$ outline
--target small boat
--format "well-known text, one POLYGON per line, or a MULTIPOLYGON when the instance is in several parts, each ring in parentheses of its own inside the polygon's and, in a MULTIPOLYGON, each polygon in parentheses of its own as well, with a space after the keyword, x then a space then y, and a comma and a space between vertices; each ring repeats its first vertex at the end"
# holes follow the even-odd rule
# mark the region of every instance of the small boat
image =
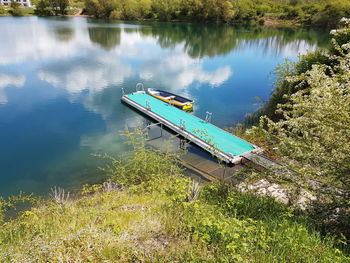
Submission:
POLYGON ((147 89, 148 94, 158 99, 173 105, 176 107, 181 109, 185 111, 189 111, 193 110, 193 106, 194 100, 189 99, 169 92, 156 89, 152 89, 151 88, 147 89))

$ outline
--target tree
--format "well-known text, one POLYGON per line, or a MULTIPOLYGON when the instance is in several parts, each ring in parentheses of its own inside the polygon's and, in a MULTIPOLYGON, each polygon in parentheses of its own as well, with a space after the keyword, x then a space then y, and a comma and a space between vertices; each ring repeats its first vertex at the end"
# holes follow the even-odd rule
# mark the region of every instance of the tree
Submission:
POLYGON ((67 8, 69 5, 69 0, 40 0, 36 6, 34 13, 39 16, 48 16, 59 15, 59 14, 63 15, 67 13, 67 8))
POLYGON ((52 8, 50 3, 49 0, 40 0, 36 6, 34 13, 39 16, 53 16, 55 14, 53 8, 52 8))
POLYGON ((69 0, 49 0, 52 7, 56 15, 61 14, 63 15, 67 13, 67 10, 66 10, 69 5, 69 0))
POLYGON ((20 8, 20 4, 18 2, 14 1, 12 1, 10 5, 11 9, 10 9, 9 13, 14 16, 23 16, 23 13, 21 9, 20 8))
POLYGON ((181 11, 181 1, 179 0, 153 0, 152 3, 152 8, 153 12, 157 18, 164 21, 168 21, 174 19, 176 19, 179 15, 181 11))
POLYGON ((231 1, 225 0, 190 0, 188 1, 182 1, 182 6, 183 10, 182 12, 189 18, 196 20, 200 20, 221 21, 228 22, 232 20, 236 13, 236 11, 231 1))
POLYGON ((350 20, 342 19, 346 26, 342 29, 331 31, 333 36, 329 50, 324 52, 319 56, 312 56, 301 60, 294 65, 288 64, 283 73, 285 80, 281 82, 284 86, 277 94, 283 99, 283 103, 277 105, 277 111, 280 115, 280 119, 272 120, 266 116, 260 117, 260 125, 251 129, 251 135, 260 136, 272 148, 278 149, 277 153, 299 173, 300 177, 288 178, 289 182, 294 181, 299 188, 302 182, 304 187, 308 187, 318 197, 308 209, 309 218, 313 221, 315 226, 319 228, 326 234, 333 233, 350 240, 350 127, 350 20))
POLYGON ((5 8, 1 5, 0 6, 0 15, 6 14, 6 12, 5 8))
MULTIPOLYGON (((313 64, 310 69, 301 74, 289 76, 286 80, 294 89, 293 93, 285 95, 287 102, 278 106, 278 112, 284 117, 275 122, 265 117, 261 118, 261 127, 267 127, 266 134, 267 138, 274 146, 278 146, 280 153, 298 161, 301 165, 300 172, 307 176, 316 178, 332 184, 333 186, 346 192, 350 192, 350 111, 350 60, 349 56, 350 38, 350 28, 348 24, 345 28, 331 32, 333 36, 330 50, 322 55, 328 57, 329 65, 320 63, 313 64)), ((347 19, 343 22, 349 23, 347 19)))
POLYGON ((109 18, 113 10, 115 10, 115 8, 119 2, 117 0, 117 3, 114 3, 110 0, 85 0, 85 4, 86 8, 88 14, 92 14, 93 15, 97 18, 109 18))

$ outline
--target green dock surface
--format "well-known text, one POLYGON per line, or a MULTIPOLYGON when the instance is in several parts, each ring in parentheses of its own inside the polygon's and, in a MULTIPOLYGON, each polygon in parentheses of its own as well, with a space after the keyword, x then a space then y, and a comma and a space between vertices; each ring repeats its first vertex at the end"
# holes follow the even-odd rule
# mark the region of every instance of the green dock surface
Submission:
POLYGON ((249 152, 255 149, 253 145, 211 124, 190 114, 185 112, 159 100, 147 94, 139 93, 130 94, 125 96, 147 109, 147 102, 152 112, 160 116, 174 124, 180 126, 181 119, 186 121, 184 130, 191 133, 206 142, 212 145, 225 154, 231 154, 234 156, 249 152))

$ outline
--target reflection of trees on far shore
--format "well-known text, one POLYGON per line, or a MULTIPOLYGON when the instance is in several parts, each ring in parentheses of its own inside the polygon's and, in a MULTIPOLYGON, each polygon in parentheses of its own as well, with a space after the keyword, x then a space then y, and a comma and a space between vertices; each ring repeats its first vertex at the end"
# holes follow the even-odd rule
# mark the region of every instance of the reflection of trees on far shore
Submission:
POLYGON ((72 27, 68 27, 64 26, 66 27, 54 27, 53 30, 54 35, 57 40, 64 42, 68 42, 72 40, 75 34, 75 32, 73 28, 72 27))
POLYGON ((212 57, 218 55, 223 55, 229 53, 237 44, 237 40, 234 36, 234 31, 233 27, 224 25, 205 25, 174 23, 165 23, 161 24, 156 24, 152 27, 144 27, 139 30, 142 35, 155 37, 162 48, 174 47, 175 45, 183 42, 186 53, 192 57, 202 57, 207 56, 212 57))
POLYGON ((121 40, 121 29, 117 27, 89 27, 88 30, 89 36, 91 41, 98 44, 103 48, 107 50, 110 50, 119 45, 121 40))
POLYGON ((313 48, 317 46, 324 47, 328 41, 328 36, 327 32, 314 29, 290 28, 273 28, 231 25, 214 24, 208 25, 193 24, 187 23, 144 23, 145 26, 138 29, 124 29, 125 33, 139 32, 144 36, 148 36, 155 37, 162 48, 171 48, 178 44, 183 43, 185 52, 191 57, 200 58, 205 56, 212 57, 219 55, 224 55, 241 46, 242 44, 247 45, 257 45, 261 52, 269 51, 276 54, 281 53, 287 46, 298 55, 301 46, 309 47, 313 48))

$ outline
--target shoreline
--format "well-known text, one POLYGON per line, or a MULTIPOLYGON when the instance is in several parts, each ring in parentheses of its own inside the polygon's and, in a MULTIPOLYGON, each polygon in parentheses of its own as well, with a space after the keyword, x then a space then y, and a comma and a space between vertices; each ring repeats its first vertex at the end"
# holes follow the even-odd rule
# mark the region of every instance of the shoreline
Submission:
MULTIPOLYGON (((110 21, 116 21, 139 22, 153 22, 176 23, 195 23, 200 24, 223 25, 249 25, 253 26, 274 27, 311 27, 307 25, 300 24, 297 19, 281 19, 277 17, 267 16, 263 17, 264 22, 263 24, 255 23, 246 23, 238 21, 229 22, 217 21, 216 22, 212 21, 180 20, 176 19, 167 21, 156 19, 148 19, 126 20, 120 20, 108 18, 96 18, 95 16, 91 15, 82 14, 82 8, 76 10, 74 14, 61 15, 53 16, 52 17, 78 17, 94 19, 99 20, 97 19, 102 19, 110 21)), ((4 14, 0 14, 0 17, 27 17, 31 16, 44 17, 50 17, 52 16, 38 16, 34 14, 25 14, 22 16, 14 16, 8 13, 4 14)), ((33 9, 34 12, 34 8, 29 8, 33 9)), ((29 9, 28 7, 25 9, 29 9)), ((316 28, 318 27, 313 27, 316 28)))

